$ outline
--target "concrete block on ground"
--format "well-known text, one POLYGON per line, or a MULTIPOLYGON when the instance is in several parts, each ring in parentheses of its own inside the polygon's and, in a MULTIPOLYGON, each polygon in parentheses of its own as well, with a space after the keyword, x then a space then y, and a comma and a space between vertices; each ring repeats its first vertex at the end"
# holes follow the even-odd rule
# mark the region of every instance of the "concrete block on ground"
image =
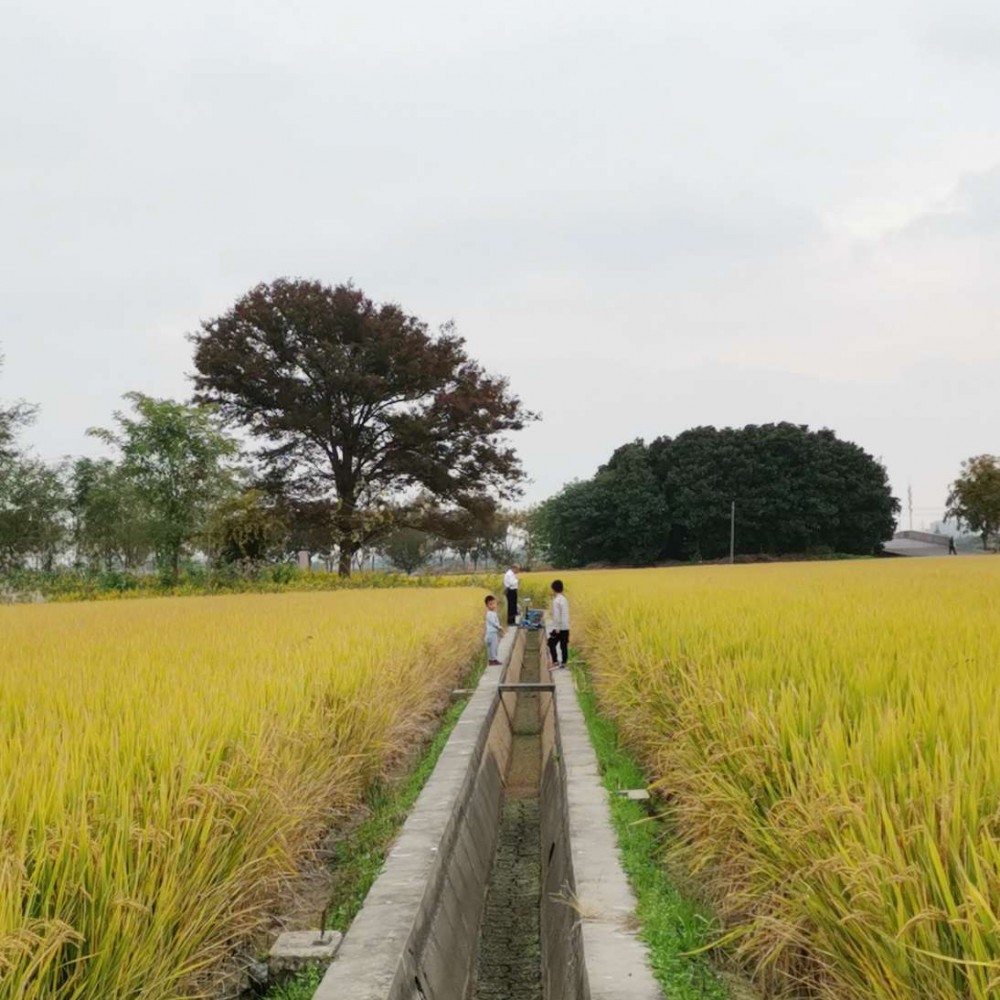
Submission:
POLYGON ((663 1000, 663 994, 649 970, 644 947, 635 935, 606 925, 584 921, 582 927, 584 956, 586 961, 591 1000, 663 1000))
POLYGON ((268 963, 272 976, 300 971, 309 967, 324 967, 332 961, 340 946, 343 936, 340 931, 328 930, 322 933, 318 930, 307 930, 303 931, 287 931, 280 934, 269 952, 268 963))

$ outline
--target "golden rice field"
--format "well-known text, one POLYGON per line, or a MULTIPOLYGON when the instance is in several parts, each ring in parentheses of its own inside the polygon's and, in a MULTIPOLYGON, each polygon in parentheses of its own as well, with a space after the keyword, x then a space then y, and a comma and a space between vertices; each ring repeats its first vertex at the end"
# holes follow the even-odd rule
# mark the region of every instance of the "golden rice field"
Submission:
POLYGON ((566 574, 567 589, 601 700, 654 779, 678 827, 682 863, 696 874, 760 985, 777 995, 866 1000, 984 999, 1000 997, 1000 558, 972 558, 739 566, 566 574))
POLYGON ((165 1000, 196 995, 220 960, 263 920, 289 877, 331 823, 357 804, 366 785, 416 742, 430 715, 467 666, 481 637, 479 591, 442 589, 164 599, 128 602, 0 607, 0 997, 4 1000, 165 1000))

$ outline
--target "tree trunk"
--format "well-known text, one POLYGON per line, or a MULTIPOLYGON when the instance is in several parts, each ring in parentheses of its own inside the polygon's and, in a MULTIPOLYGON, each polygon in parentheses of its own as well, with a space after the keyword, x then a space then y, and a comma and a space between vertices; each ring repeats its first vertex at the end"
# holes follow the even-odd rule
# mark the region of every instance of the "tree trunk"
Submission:
POLYGON ((355 534, 355 504, 350 500, 345 500, 346 491, 341 490, 341 484, 337 484, 340 497, 334 519, 335 540, 338 548, 338 575, 343 578, 350 577, 353 563, 353 557, 360 547, 355 534))

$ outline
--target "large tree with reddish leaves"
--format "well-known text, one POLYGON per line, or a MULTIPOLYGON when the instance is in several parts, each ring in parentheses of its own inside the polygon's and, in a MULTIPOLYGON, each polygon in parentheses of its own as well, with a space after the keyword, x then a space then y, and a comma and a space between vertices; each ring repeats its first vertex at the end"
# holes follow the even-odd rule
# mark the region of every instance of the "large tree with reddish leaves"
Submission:
POLYGON ((217 404, 223 416, 261 440, 260 454, 269 481, 291 497, 314 502, 330 499, 330 539, 338 548, 340 574, 349 575, 353 553, 391 527, 391 510, 409 490, 423 489, 444 503, 470 507, 517 495, 523 473, 515 453, 503 437, 534 417, 509 390, 506 379, 489 375, 466 353, 464 341, 449 324, 433 335, 425 323, 393 304, 377 305, 351 284, 329 287, 320 282, 284 279, 255 287, 222 316, 203 323, 200 332, 193 333, 196 399, 217 404))

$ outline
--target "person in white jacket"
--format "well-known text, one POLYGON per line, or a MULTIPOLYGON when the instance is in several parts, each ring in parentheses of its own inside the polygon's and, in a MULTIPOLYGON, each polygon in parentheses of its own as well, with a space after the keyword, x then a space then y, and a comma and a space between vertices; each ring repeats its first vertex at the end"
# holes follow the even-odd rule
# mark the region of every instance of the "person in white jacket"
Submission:
POLYGON ((558 579, 550 584, 553 597, 551 615, 551 629, 548 640, 548 645, 553 667, 558 666, 564 669, 568 660, 568 649, 570 630, 570 618, 568 601, 564 594, 564 586, 562 580, 558 579), (561 659, 556 654, 561 653, 561 659))
POLYGON ((518 595, 519 581, 518 574, 521 567, 515 563, 506 571, 503 581, 505 593, 508 626, 515 625, 518 606, 518 595))

